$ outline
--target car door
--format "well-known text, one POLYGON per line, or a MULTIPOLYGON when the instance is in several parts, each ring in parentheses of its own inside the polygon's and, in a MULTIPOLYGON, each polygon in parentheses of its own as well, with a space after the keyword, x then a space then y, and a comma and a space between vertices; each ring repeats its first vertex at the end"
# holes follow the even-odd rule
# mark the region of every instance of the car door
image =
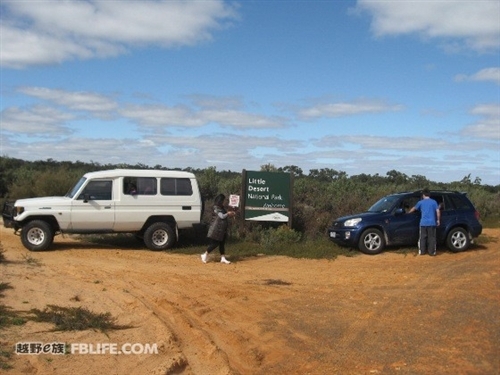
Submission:
POLYGON ((453 226, 456 220, 457 213, 455 208, 448 198, 445 194, 441 195, 442 194, 435 195, 431 195, 431 199, 433 199, 438 203, 441 216, 440 224, 437 228, 436 235, 438 242, 444 241, 447 229, 453 226))
POLYGON ((83 233, 87 232, 91 233, 102 232, 109 232, 113 230, 115 219, 115 214, 113 196, 113 180, 103 179, 93 180, 88 182, 82 191, 72 203, 71 212, 71 231, 83 233))
POLYGON ((420 216, 419 212, 411 213, 407 212, 418 202, 419 198, 418 196, 408 196, 403 198, 402 198, 398 205, 394 208, 392 215, 388 218, 387 229, 389 240, 391 244, 417 244, 419 236, 419 228, 420 216))

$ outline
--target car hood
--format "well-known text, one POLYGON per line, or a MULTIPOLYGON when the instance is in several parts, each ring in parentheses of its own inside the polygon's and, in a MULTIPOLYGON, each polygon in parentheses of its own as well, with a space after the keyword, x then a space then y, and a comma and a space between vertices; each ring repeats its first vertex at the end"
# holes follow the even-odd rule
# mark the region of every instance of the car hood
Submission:
POLYGON ((28 207, 49 208, 55 206, 62 205, 66 205, 71 199, 67 197, 61 196, 53 196, 51 197, 42 197, 34 198, 20 199, 16 201, 15 206, 18 207, 28 207))
POLYGON ((340 217, 334 220, 334 222, 343 222, 350 219, 359 218, 369 218, 375 215, 379 215, 382 213, 376 212, 363 212, 365 213, 360 213, 346 216, 340 217))

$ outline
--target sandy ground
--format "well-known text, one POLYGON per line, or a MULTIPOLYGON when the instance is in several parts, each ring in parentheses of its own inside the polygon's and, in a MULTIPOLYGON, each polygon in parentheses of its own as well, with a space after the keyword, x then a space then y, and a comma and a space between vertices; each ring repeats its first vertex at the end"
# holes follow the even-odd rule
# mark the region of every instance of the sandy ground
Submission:
POLYGON ((7 374, 335 374, 498 374, 500 347, 500 295, 499 291, 500 251, 500 229, 485 229, 483 234, 489 241, 466 252, 454 254, 441 249, 436 257, 397 254, 389 252, 374 256, 341 257, 335 260, 301 260, 284 257, 265 256, 246 259, 225 266, 217 261, 202 265, 199 256, 152 252, 136 246, 122 249, 102 247, 57 236, 53 252, 29 252, 21 245, 20 238, 0 225, 0 238, 8 263, 0 266, 0 282, 8 282, 14 288, 5 291, 1 302, 16 310, 43 309, 46 305, 81 306, 98 313, 110 312, 119 323, 133 328, 104 333, 93 331, 52 332, 53 325, 32 322, 0 331, 0 340, 4 348, 31 342, 77 344, 91 344, 96 352, 99 344, 107 343, 121 347, 128 344, 156 345, 157 354, 68 354, 12 355, 9 363, 14 367, 7 374))

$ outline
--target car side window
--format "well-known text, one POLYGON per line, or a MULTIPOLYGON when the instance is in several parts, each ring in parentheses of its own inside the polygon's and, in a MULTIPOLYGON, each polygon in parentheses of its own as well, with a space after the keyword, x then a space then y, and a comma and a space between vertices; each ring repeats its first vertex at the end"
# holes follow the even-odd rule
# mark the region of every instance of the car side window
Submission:
POLYGON ((399 208, 403 208, 405 212, 409 212, 410 209, 415 206, 418 201, 419 201, 419 197, 415 196, 411 196, 402 200, 401 207, 399 208))
POLYGON ((190 178, 162 178, 160 182, 160 193, 163 195, 192 196, 193 192, 190 178))
POLYGON ((431 197, 430 198, 434 200, 438 203, 438 206, 440 210, 445 210, 446 205, 444 199, 445 198, 441 195, 431 195, 431 197))
POLYGON ((127 195, 157 195, 157 179, 153 177, 123 177, 123 193, 127 195))
POLYGON ((450 198, 455 209, 470 209, 471 207, 468 201, 460 196, 458 195, 451 195, 450 198))
POLYGON ((82 200, 87 197, 91 200, 112 200, 112 180, 95 180, 93 181, 89 181, 83 192, 79 195, 78 200, 82 200))

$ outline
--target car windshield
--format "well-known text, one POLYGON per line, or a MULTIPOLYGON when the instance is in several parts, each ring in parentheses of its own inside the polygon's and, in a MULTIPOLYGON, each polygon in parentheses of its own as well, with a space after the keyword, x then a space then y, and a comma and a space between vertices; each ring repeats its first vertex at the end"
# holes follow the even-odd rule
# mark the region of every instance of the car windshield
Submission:
POLYGON ((71 198, 73 198, 78 191, 84 183, 86 180, 85 176, 84 178, 83 176, 75 185, 74 187, 69 190, 65 196, 71 198))
POLYGON ((381 199, 372 206, 369 208, 368 212, 377 212, 377 213, 390 211, 399 200, 399 197, 395 196, 388 196, 381 199))

